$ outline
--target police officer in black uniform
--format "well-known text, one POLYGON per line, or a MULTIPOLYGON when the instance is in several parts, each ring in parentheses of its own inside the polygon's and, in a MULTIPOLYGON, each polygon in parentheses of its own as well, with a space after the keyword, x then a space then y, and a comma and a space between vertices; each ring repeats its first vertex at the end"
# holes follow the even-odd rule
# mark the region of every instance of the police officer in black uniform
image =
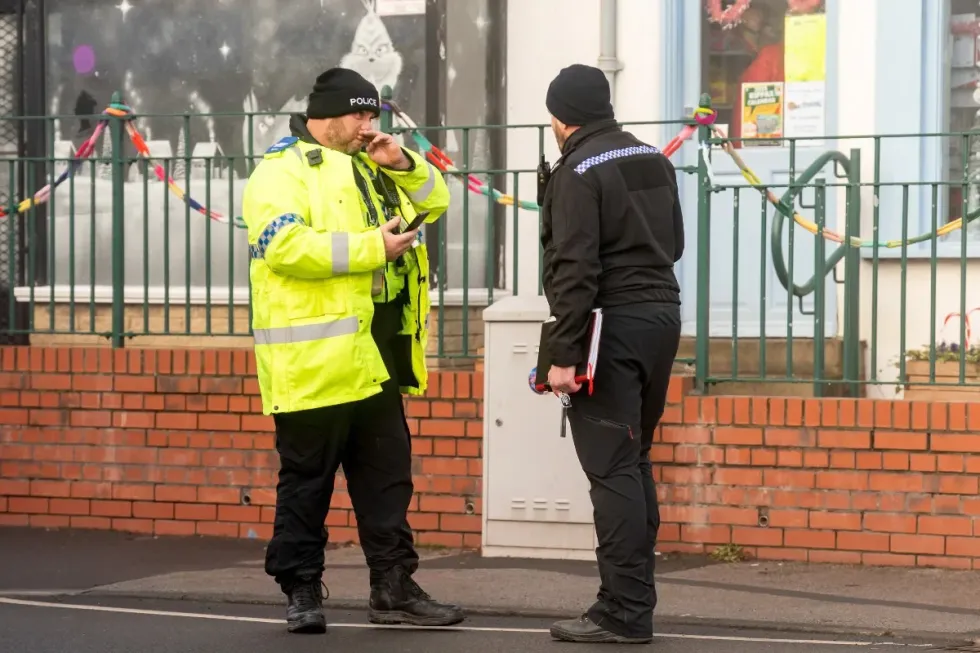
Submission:
POLYGON ((664 410, 667 388, 681 332, 680 290, 672 268, 684 251, 684 230, 674 167, 656 147, 647 145, 617 125, 610 99, 610 86, 599 68, 574 64, 562 70, 548 88, 546 103, 562 156, 544 177, 542 242, 544 250, 543 285, 555 323, 546 342, 542 342, 552 363, 548 376, 552 390, 569 394, 568 420, 578 458, 589 481, 599 545, 597 555, 601 581, 597 600, 580 619, 557 622, 550 631, 554 639, 578 642, 646 643, 652 640, 656 592, 654 584, 654 552, 660 517, 649 454, 655 429, 664 410), (602 307, 603 322, 592 395, 576 379, 576 371, 586 361, 591 311, 602 307))

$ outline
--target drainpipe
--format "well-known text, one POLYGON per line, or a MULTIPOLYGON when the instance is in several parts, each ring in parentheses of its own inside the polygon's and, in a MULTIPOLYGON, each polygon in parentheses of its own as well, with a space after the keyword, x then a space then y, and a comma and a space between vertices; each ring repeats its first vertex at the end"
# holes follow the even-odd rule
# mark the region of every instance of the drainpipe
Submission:
POLYGON ((616 96, 615 87, 616 73, 624 68, 617 56, 617 27, 618 13, 617 0, 600 0, 600 53, 596 66, 605 73, 610 86, 612 103, 615 105, 616 96))

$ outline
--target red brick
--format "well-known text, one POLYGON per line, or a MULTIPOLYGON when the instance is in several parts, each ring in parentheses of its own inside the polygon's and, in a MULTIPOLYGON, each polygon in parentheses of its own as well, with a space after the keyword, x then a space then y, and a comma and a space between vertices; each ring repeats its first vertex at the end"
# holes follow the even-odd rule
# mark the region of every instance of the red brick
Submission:
POLYGON ((928 446, 928 437, 927 433, 906 432, 876 431, 874 435, 874 449, 895 449, 909 451, 927 450, 928 446))
POLYGON ((461 533, 453 532, 424 531, 417 534, 418 543, 424 546, 437 546, 451 548, 458 548, 462 547, 463 541, 463 536, 461 533))
POLYGON ((466 434, 464 422, 457 420, 420 419, 419 435, 426 436, 435 436, 464 437, 466 434))
POLYGON ((191 504, 179 503, 174 506, 173 518, 181 521, 192 520, 190 521, 209 520, 213 521, 217 519, 217 506, 209 504, 191 504))
POLYGON ((796 548, 834 549, 836 546, 836 534, 832 531, 824 531, 808 529, 807 530, 787 529, 784 534, 784 540, 785 546, 796 548))
POLYGON ((30 481, 22 480, 13 480, 0 478, 0 496, 29 496, 31 492, 31 485, 30 481))
POLYGON ((808 447, 815 446, 816 442, 816 437, 813 430, 800 428, 795 429, 766 428, 764 437, 766 446, 789 447, 808 447))
POLYGON ((238 415, 224 414, 210 414, 206 413, 198 416, 198 428, 205 431, 241 431, 241 420, 238 415))
POLYGON ((440 515, 434 513, 414 512, 408 514, 408 520, 411 527, 415 532, 424 531, 436 531, 440 530, 440 515))
POLYGON ((980 453, 980 438, 977 438, 975 434, 949 434, 933 433, 931 436, 931 450, 935 452, 953 452, 980 453))
POLYGON ((70 517, 66 515, 40 514, 29 515, 29 525, 33 527, 42 528, 65 528, 70 526, 70 517))
POLYGON ((726 544, 731 542, 731 532, 729 526, 713 525, 696 526, 694 525, 681 525, 681 537, 683 541, 709 544, 726 544))
POLYGON ((818 434, 818 447, 827 448, 866 449, 870 447, 871 437, 871 433, 867 431, 855 431, 829 430, 823 429, 818 434))
MULTIPOLYGON (((48 497, 71 497, 71 483, 67 481, 34 480, 30 482, 30 493, 33 496, 48 497)), ((1 490, 0 494, 4 494, 1 490)))
POLYGON ((153 501, 154 497, 154 485, 148 485, 118 484, 113 486, 113 491, 112 493, 113 499, 153 501))
MULTIPOLYGON (((717 427, 714 431, 713 443, 724 445, 761 445, 763 442, 763 431, 759 428, 727 427, 717 427)), ((746 402, 745 406, 749 406, 746 402)))
POLYGON ((54 498, 50 500, 49 512, 53 514, 64 515, 89 515, 90 511, 90 504, 89 500, 81 499, 70 499, 54 498))
POLYGON ((196 531, 196 523, 192 521, 180 521, 158 520, 154 522, 154 534, 159 535, 172 535, 185 536, 194 535, 196 531))
POLYGON ((831 550, 813 550, 809 552, 808 561, 812 563, 834 564, 847 565, 860 564, 861 560, 861 553, 851 551, 831 550))
POLYGON ((945 540, 942 536, 928 535, 893 534, 891 537, 891 552, 896 553, 930 554, 935 555, 942 555, 945 551, 945 540))
POLYGON ((115 517, 128 517, 132 516, 132 503, 128 501, 117 501, 91 500, 90 514, 94 516, 115 517))
POLYGON ((218 505, 218 521, 225 521, 250 522, 260 522, 260 507, 256 506, 228 505, 218 505))
POLYGON ((154 531, 154 523, 152 520, 132 519, 112 519, 112 529, 130 532, 152 534, 154 531))
POLYGON ((976 495, 980 489, 978 485, 978 478, 975 476, 939 476, 939 492, 946 494, 957 494, 976 495))
POLYGON ((730 507, 708 507, 708 523, 715 524, 750 525, 756 525, 758 522, 758 511, 750 508, 730 507))
POLYGON ((111 528, 111 520, 104 517, 78 516, 70 516, 70 528, 100 530, 107 530, 111 528))
POLYGON ((918 534, 952 535, 969 536, 973 534, 973 521, 970 517, 964 516, 944 516, 922 515, 918 517, 918 534))
POLYGON ((867 565, 884 566, 895 566, 910 567, 915 565, 916 559, 914 555, 903 555, 884 553, 864 553, 862 556, 862 562, 867 565))
POLYGON ((241 494, 238 490, 229 488, 207 487, 202 487, 198 489, 198 501, 204 503, 237 504, 241 504, 241 494))
POLYGON ((837 546, 839 549, 860 551, 888 551, 890 547, 890 535, 882 533, 871 533, 839 532, 837 540, 837 546))
POLYGON ((895 533, 914 533, 917 531, 916 516, 909 514, 873 513, 869 512, 864 515, 864 528, 871 531, 895 533))
POLYGON ((143 502, 137 501, 133 503, 133 517, 147 519, 161 519, 168 520, 174 518, 174 504, 165 502, 143 502))
POLYGON ((805 562, 808 558, 808 551, 804 549, 790 548, 759 547, 755 550, 758 558, 766 560, 776 560, 805 562))
POLYGON ((783 530, 776 528, 761 528, 735 527, 732 531, 732 542, 738 544, 748 546, 782 546, 783 540, 783 530))
POLYGON ((813 529, 830 530, 843 530, 858 531, 862 529, 860 513, 840 512, 825 512, 811 511, 809 525, 813 529))
MULTIPOLYGON (((198 521, 196 524, 196 534, 201 536, 230 537, 238 537, 240 530, 238 523, 226 522, 198 521)), ((335 541, 333 537, 334 533, 331 528, 331 539, 335 541)))
POLYGON ((10 497, 8 500, 8 509, 14 513, 39 514, 44 514, 49 512, 49 500, 45 498, 23 497, 10 497))

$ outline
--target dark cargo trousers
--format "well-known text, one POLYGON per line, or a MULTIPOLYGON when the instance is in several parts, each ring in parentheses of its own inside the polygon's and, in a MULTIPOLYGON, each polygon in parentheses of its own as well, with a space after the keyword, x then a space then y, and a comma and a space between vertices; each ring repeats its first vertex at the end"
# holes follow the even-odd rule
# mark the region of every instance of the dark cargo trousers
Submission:
MULTIPOLYGON (((380 578, 385 570, 399 564, 412 574, 417 570, 419 559, 414 547, 412 531, 407 521, 407 513, 414 490, 412 477, 410 435, 396 378, 384 383, 382 393, 358 402, 286 414, 275 414, 276 444, 281 464, 278 483, 273 535, 266 552, 265 570, 287 592, 296 576, 320 576, 324 568, 324 549, 329 538, 325 522, 333 494, 336 471, 342 466, 356 518, 359 537, 373 581, 380 578)), ((390 340, 398 328, 401 308, 394 303, 376 307, 372 333, 388 369, 394 378, 390 340)))
POLYGON ((653 632, 653 614, 657 601, 654 579, 655 562, 654 551, 661 519, 649 455, 655 430, 664 411, 672 365, 678 348, 681 328, 680 307, 673 304, 643 303, 605 309, 593 396, 583 390, 571 396, 568 418, 576 453, 588 479, 599 546, 596 550, 601 584, 595 602, 588 611, 589 619, 602 628, 625 637, 649 637, 653 632))

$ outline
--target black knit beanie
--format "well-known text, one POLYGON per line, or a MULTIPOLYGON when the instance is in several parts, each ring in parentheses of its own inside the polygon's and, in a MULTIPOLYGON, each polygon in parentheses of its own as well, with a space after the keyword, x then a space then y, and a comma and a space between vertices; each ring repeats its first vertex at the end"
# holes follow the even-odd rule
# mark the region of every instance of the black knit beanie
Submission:
POLYGON ((579 64, 574 64, 561 70, 549 86, 546 98, 546 106, 550 114, 568 126, 583 126, 596 121, 611 119, 615 117, 611 101, 610 87, 604 73, 596 67, 579 64))
POLYGON ((313 90, 308 99, 307 117, 311 119, 320 119, 337 117, 365 110, 373 112, 376 117, 380 115, 380 98, 376 87, 358 73, 352 70, 338 67, 329 69, 317 77, 313 90))

